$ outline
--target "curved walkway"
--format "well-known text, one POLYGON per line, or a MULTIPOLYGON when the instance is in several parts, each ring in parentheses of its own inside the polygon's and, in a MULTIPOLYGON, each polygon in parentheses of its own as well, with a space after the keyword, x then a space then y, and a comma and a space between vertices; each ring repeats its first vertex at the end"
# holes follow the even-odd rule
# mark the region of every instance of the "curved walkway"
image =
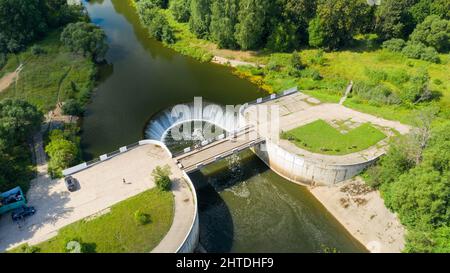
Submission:
POLYGON ((79 183, 79 190, 71 193, 67 191, 63 180, 52 180, 46 175, 34 180, 27 196, 30 205, 37 209, 36 214, 28 218, 18 227, 8 215, 0 218, 0 251, 4 251, 23 243, 36 244, 55 236, 60 228, 79 220, 98 213, 123 200, 127 199, 151 188, 156 187, 151 175, 152 170, 159 165, 170 165, 172 172, 171 180, 175 181, 173 189, 175 204, 175 211, 173 223, 168 233, 158 247, 161 252, 175 252, 183 242, 185 237, 189 232, 196 212, 192 195, 188 186, 184 181, 183 174, 175 164, 172 159, 164 149, 152 144, 146 144, 138 147, 72 175, 79 183), (122 183, 124 178, 127 183, 122 183))

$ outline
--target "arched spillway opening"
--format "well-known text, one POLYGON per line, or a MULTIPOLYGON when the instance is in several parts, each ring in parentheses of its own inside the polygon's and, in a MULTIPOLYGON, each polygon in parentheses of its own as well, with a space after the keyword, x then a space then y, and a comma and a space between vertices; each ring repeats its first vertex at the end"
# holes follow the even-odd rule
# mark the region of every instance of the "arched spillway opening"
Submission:
POLYGON ((244 124, 243 118, 240 114, 241 106, 225 106, 213 103, 196 98, 194 102, 175 105, 164 110, 153 116, 148 123, 145 129, 145 137, 163 142, 173 152, 179 152, 188 147, 193 146, 207 140, 211 140, 220 135, 235 131, 244 124))

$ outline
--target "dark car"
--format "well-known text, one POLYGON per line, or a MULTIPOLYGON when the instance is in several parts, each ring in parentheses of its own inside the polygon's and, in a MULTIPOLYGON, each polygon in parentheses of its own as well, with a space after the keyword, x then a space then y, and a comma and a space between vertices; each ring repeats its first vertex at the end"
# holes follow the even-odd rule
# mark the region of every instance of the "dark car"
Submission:
POLYGON ((12 212, 12 220, 15 221, 21 220, 25 218, 26 217, 33 215, 36 211, 34 207, 32 206, 26 207, 28 206, 25 206, 18 208, 12 212))
POLYGON ((71 176, 67 176, 66 178, 65 176, 64 182, 65 180, 65 184, 67 188, 70 192, 72 192, 76 190, 76 180, 71 176))

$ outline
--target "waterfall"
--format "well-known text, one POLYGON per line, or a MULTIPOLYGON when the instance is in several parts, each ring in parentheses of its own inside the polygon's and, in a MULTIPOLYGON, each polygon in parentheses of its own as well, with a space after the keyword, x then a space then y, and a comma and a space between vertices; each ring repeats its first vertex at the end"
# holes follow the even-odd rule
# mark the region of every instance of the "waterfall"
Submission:
POLYGON ((223 133, 236 130, 242 122, 240 119, 239 110, 240 106, 236 107, 227 107, 207 102, 202 102, 201 98, 196 98, 193 103, 176 105, 160 112, 153 117, 148 124, 145 130, 145 138, 165 142, 168 135, 173 131, 182 133, 183 140, 197 140, 202 141, 208 138, 209 133, 213 128, 222 130, 223 133), (194 127, 187 130, 183 130, 183 126, 194 127))

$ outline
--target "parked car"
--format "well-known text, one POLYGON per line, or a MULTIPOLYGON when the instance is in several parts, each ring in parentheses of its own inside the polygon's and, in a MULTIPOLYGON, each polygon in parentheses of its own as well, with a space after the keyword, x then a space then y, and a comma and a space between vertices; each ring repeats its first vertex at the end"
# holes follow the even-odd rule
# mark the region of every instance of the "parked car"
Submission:
POLYGON ((22 207, 15 209, 12 213, 12 220, 15 221, 21 220, 24 219, 24 218, 35 214, 36 210, 33 206, 22 206, 22 207))
POLYGON ((65 184, 67 188, 70 192, 72 192, 76 190, 76 180, 71 176, 67 176, 66 178, 65 176, 64 182, 65 180, 65 184))

